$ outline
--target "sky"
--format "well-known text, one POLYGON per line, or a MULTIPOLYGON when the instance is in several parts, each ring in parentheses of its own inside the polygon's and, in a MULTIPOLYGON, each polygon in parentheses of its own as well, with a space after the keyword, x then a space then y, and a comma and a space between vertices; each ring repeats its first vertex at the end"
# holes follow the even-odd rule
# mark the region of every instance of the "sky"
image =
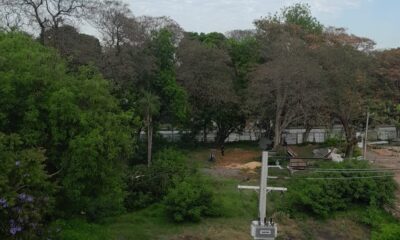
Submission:
POLYGON ((253 28, 253 20, 257 19, 280 10, 283 7, 299 2, 308 3, 311 7, 312 13, 323 25, 328 26, 344 27, 351 33, 372 39, 377 43, 377 48, 379 49, 400 47, 400 0, 284 0, 124 0, 129 4, 132 11, 136 16, 146 15, 155 16, 169 16, 180 24, 186 31, 205 32, 213 32, 215 31, 224 33, 230 30, 239 29, 248 29, 253 28))

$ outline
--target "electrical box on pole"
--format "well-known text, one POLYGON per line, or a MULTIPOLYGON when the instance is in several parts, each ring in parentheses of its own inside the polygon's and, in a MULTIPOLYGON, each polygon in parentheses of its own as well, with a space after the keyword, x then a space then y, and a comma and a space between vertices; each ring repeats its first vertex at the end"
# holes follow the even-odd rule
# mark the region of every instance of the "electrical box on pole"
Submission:
POLYGON ((271 191, 287 191, 287 188, 277 187, 267 187, 268 172, 268 168, 271 166, 268 166, 268 152, 262 152, 262 163, 260 181, 260 186, 243 186, 239 185, 238 188, 241 189, 252 189, 259 190, 259 219, 251 222, 251 236, 256 240, 272 240, 276 238, 277 234, 277 224, 273 223, 271 218, 269 222, 268 220, 267 222, 266 215, 267 193, 271 191))

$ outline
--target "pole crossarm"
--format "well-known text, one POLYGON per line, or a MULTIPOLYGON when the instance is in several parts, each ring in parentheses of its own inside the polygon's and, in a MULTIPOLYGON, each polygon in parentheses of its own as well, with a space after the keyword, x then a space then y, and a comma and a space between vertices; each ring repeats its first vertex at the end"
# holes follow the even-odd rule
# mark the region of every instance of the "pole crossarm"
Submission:
MULTIPOLYGON (((238 185, 238 189, 243 189, 256 190, 260 190, 260 186, 252 186, 242 185, 238 185)), ((269 191, 287 191, 287 188, 281 187, 266 187, 266 190, 269 191)))

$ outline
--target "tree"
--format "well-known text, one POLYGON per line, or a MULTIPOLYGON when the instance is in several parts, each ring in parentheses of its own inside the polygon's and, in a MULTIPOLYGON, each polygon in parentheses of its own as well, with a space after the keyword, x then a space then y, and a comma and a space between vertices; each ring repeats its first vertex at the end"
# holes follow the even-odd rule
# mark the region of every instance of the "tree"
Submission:
POLYGON ((235 70, 235 79, 234 83, 236 92, 244 99, 245 92, 248 86, 248 76, 254 66, 260 61, 259 50, 259 43, 256 38, 253 32, 242 32, 234 31, 229 34, 234 36, 227 40, 227 48, 235 70))
POLYGON ((160 104, 159 97, 150 93, 151 92, 143 92, 142 96, 139 100, 138 104, 141 110, 142 118, 143 118, 145 122, 145 126, 147 127, 147 159, 148 165, 150 168, 152 160, 153 130, 154 126, 153 125, 153 117, 157 116, 159 114, 160 110, 160 104))
POLYGON ((106 48, 115 48, 117 56, 121 51, 121 47, 126 44, 136 45, 140 42, 144 41, 143 36, 140 32, 139 25, 133 16, 127 4, 117 0, 107 0, 102 2, 98 7, 98 11, 94 15, 91 21, 102 36, 103 42, 106 48))
MULTIPOLYGON (((271 114, 275 117, 274 122, 274 147, 278 146, 281 142, 282 131, 289 126, 298 122, 302 119, 305 110, 314 105, 321 97, 320 93, 315 89, 320 89, 319 82, 322 75, 319 65, 305 50, 303 46, 296 46, 296 42, 291 42, 290 51, 285 51, 286 45, 274 48, 280 56, 276 56, 272 60, 260 65, 254 72, 254 78, 251 84, 249 95, 251 94, 255 109, 258 111, 272 110, 271 114)), ((280 44, 280 41, 275 44, 280 44)))
POLYGON ((364 121, 364 115, 369 105, 378 98, 379 90, 378 86, 374 86, 374 80, 371 73, 374 71, 370 56, 366 53, 358 50, 351 46, 346 46, 339 45, 335 46, 329 46, 319 50, 322 55, 322 63, 324 70, 327 74, 329 88, 327 92, 327 98, 328 106, 333 117, 339 120, 343 126, 346 138, 347 145, 346 150, 346 156, 351 157, 356 143, 357 145, 356 131, 364 121))
POLYGON ((277 22, 270 19, 263 19, 256 22, 257 30, 257 38, 260 45, 260 54, 262 61, 254 71, 249 94, 252 96, 249 102, 258 113, 259 117, 267 115, 273 116, 274 136, 274 147, 277 147, 281 142, 282 131, 289 126, 293 124, 298 124, 302 120, 309 119, 308 113, 313 109, 319 108, 316 105, 320 103, 323 95, 321 84, 323 75, 318 62, 315 57, 308 41, 303 38, 303 32, 293 25, 277 22))
POLYGON ((234 71, 230 57, 225 49, 216 48, 219 44, 215 39, 211 40, 212 36, 207 37, 203 36, 204 39, 210 39, 205 43, 197 40, 197 35, 187 34, 180 44, 178 55, 180 65, 178 69, 178 77, 179 81, 184 87, 188 93, 191 106, 191 130, 196 133, 203 129, 204 140, 206 140, 207 130, 215 123, 217 127, 217 135, 216 142, 219 147, 224 143, 229 134, 236 130, 242 129, 244 125, 245 119, 244 115, 240 107, 239 98, 236 94, 234 87, 234 71), (210 46, 210 42, 215 43, 210 46))
POLYGON ((315 17, 313 17, 311 12, 310 5, 302 3, 296 3, 296 4, 284 8, 281 12, 282 16, 280 17, 283 22, 287 24, 291 24, 299 26, 304 30, 309 33, 319 34, 322 33, 324 27, 323 26, 315 17))
POLYGON ((54 205, 55 184, 51 183, 50 177, 45 170, 45 150, 38 148, 33 148, 25 147, 21 138, 16 134, 11 134, 7 135, 0 132, 0 156, 2 160, 0 162, 0 169, 1 173, 0 180, 0 189, 1 193, 0 202, 0 237, 3 239, 39 239, 40 234, 44 229, 45 220, 52 212, 54 205))
POLYGON ((311 34, 315 34, 320 35, 323 31, 324 27, 316 18, 312 16, 310 5, 302 3, 297 3, 288 7, 284 7, 281 11, 269 16, 255 21, 256 26, 260 26, 261 23, 278 24, 278 25, 283 24, 288 25, 292 27, 301 29, 306 35, 311 34))
POLYGON ((22 28, 23 24, 23 19, 22 12, 10 1, 4 1, 4 0, 0 2, 0 9, 1 7, 0 14, 0 30, 6 31, 10 31, 19 30, 22 28))
POLYGON ((90 0, 71 0, 67 1, 61 0, 22 0, 18 1, 12 0, 3 0, 6 4, 7 8, 2 9, 3 13, 11 10, 12 8, 14 14, 13 19, 19 19, 21 15, 26 23, 30 23, 34 22, 40 30, 40 42, 44 45, 44 34, 47 29, 56 29, 66 23, 72 24, 74 22, 89 13, 89 12, 94 6, 94 2, 90 0))
POLYGON ((24 146, 33 148, 40 147, 46 150, 46 169, 51 174, 56 173, 54 180, 60 183, 60 193, 57 199, 58 206, 63 206, 67 214, 79 214, 83 212, 90 218, 111 214, 123 210, 124 187, 122 170, 130 156, 135 145, 135 141, 130 136, 134 132, 135 116, 130 112, 123 112, 118 106, 116 99, 111 96, 108 84, 94 69, 87 67, 81 68, 78 72, 68 73, 64 63, 54 51, 43 46, 22 34, 11 33, 6 35, 0 33, 0 50, 4 59, 0 65, 0 114, 0 130, 6 134, 17 133, 24 141, 24 146))
POLYGON ((68 61, 68 65, 71 70, 76 71, 82 66, 87 65, 101 66, 102 54, 102 49, 99 41, 97 38, 90 35, 79 33, 77 29, 73 27, 68 25, 64 25, 56 29, 50 29, 45 32, 45 45, 56 48, 61 56, 68 61), (58 37, 54 38, 55 34, 58 37))
POLYGON ((397 129, 397 136, 400 136, 400 64, 400 49, 391 49, 389 50, 372 52, 372 55, 375 61, 376 69, 376 72, 372 74, 375 75, 377 79, 376 85, 381 93, 378 100, 374 105, 370 106, 370 112, 374 113, 372 124, 388 124, 395 125, 397 129))

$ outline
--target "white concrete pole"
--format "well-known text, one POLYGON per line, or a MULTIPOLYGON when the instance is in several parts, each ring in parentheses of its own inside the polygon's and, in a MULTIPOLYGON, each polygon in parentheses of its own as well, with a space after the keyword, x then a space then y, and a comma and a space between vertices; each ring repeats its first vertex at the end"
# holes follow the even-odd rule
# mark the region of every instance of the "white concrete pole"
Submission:
POLYGON ((260 225, 265 225, 266 214, 266 210, 267 190, 268 168, 268 152, 263 150, 262 155, 262 164, 260 180, 259 204, 259 217, 260 225))
POLYGON ((364 146, 364 152, 363 157, 364 155, 364 160, 368 159, 367 158, 366 153, 367 155, 367 147, 368 135, 369 119, 369 111, 367 111, 366 129, 365 131, 364 146))

